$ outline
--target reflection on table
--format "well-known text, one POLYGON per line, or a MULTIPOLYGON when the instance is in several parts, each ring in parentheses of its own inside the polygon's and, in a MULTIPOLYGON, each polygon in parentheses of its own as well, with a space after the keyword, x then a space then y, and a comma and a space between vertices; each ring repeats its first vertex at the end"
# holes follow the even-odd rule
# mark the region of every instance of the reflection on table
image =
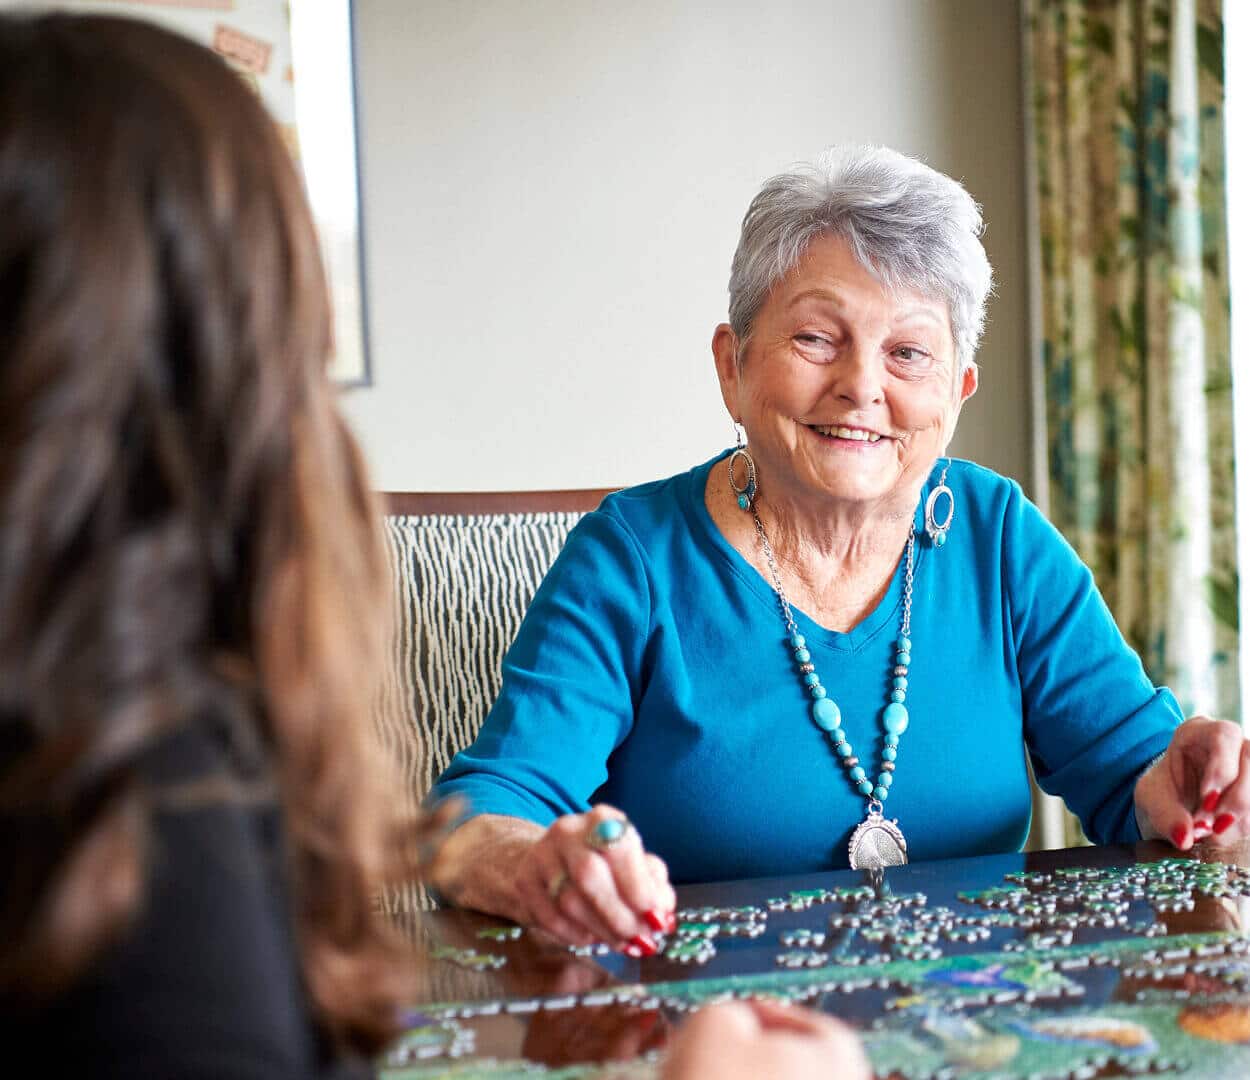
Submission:
POLYGON ((583 955, 475 912, 445 911, 404 918, 402 926, 414 945, 424 988, 410 1018, 412 1031, 386 1059, 387 1077, 504 1077, 520 1061, 561 1070, 560 1077, 601 1075, 595 1063, 628 1061, 627 1075, 648 1076, 669 1035, 690 1011, 724 996, 780 996, 837 1014, 860 1027, 879 1077, 1125 1076, 1158 1073, 1196 1077, 1250 1076, 1250 943, 1244 935, 1250 886, 1250 846, 1196 849, 1191 858, 1158 843, 919 863, 892 869, 876 877, 855 871, 680 887, 681 924, 656 957, 637 960, 614 954, 583 955))

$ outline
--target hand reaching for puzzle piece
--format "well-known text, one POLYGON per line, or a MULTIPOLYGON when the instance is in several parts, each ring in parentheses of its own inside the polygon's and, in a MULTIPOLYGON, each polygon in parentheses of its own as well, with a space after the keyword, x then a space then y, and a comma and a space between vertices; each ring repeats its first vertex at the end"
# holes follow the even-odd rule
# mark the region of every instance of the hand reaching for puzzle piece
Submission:
POLYGON ((1213 836, 1220 844, 1239 840, 1250 834, 1250 748, 1239 725, 1195 715, 1177 728, 1165 754, 1138 779, 1135 789, 1135 807, 1144 837, 1168 837, 1177 848, 1187 851, 1197 841, 1213 836))

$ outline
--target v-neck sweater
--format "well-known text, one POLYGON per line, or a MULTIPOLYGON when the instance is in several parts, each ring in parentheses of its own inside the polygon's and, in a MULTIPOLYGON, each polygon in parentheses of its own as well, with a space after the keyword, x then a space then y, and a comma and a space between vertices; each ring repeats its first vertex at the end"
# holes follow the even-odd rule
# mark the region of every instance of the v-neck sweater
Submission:
MULTIPOLYGON (((801 680, 773 587, 721 534, 704 504, 708 474, 724 453, 682 474, 615 493, 578 523, 542 584, 504 661, 502 691, 474 744, 456 755, 431 794, 464 796, 471 814, 502 814, 547 823, 605 802, 625 812, 677 883, 799 873, 847 866, 847 841, 867 808, 811 714, 812 698, 801 680)), ((902 736, 885 813, 904 831, 911 861, 1018 850, 1027 835, 1031 810, 1028 761, 1044 790, 1062 796, 1096 843, 1137 840, 1133 783, 1183 719, 1171 692, 1152 686, 1075 552, 1013 481, 970 462, 954 459, 946 476, 956 507, 947 544, 935 548, 923 532, 923 507, 944 460, 927 480, 917 507, 907 729, 902 736)), ((843 728, 870 779, 878 775, 902 609, 904 568, 902 559, 883 598, 850 632, 830 631, 796 608, 792 611, 821 681, 840 708, 843 728)))

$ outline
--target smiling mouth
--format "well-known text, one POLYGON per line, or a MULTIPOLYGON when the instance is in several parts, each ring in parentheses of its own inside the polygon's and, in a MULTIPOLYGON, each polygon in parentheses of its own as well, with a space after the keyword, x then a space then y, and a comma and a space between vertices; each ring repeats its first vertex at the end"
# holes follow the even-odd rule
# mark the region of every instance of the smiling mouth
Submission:
POLYGON ((849 427, 838 425, 806 425, 812 430, 825 437, 842 439, 872 444, 888 437, 867 429, 849 427))

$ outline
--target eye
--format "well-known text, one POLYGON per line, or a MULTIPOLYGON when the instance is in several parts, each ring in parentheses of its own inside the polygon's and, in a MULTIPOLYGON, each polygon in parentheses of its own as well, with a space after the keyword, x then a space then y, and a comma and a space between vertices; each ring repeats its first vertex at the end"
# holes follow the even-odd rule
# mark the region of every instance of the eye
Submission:
POLYGON ((934 355, 922 347, 911 344, 902 344, 894 347, 889 353, 889 365, 898 376, 917 378, 931 373, 937 365, 934 355))
POLYGON ((837 351, 837 346, 829 334, 806 331, 794 334, 793 340, 797 349, 807 362, 824 363, 831 362, 837 351))

